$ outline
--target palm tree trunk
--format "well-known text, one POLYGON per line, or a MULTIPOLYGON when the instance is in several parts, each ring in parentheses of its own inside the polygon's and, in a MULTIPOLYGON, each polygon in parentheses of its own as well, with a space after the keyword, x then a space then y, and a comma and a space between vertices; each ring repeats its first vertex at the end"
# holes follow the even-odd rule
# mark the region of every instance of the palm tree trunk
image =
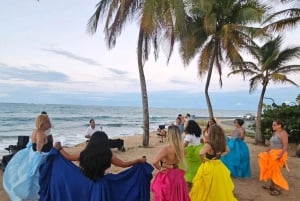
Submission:
POLYGON ((143 37, 144 35, 142 30, 140 29, 139 33, 138 44, 138 65, 140 81, 141 91, 142 96, 143 114, 143 146, 145 147, 149 146, 149 115, 148 100, 146 84, 143 68, 144 66, 142 60, 142 49, 143 37))
MULTIPOLYGON (((206 101, 208 109, 210 119, 214 118, 213 110, 212 107, 210 99, 208 92, 209 87, 212 73, 213 68, 214 60, 215 57, 213 56, 210 62, 210 65, 208 70, 206 82, 205 87, 205 93, 206 101)), ((212 52, 214 52, 213 50, 212 52)))
POLYGON ((255 142, 257 144, 265 144, 265 139, 263 134, 261 130, 261 122, 262 112, 263 104, 263 100, 266 90, 267 84, 264 84, 262 89, 258 105, 257 112, 256 125, 255 142))

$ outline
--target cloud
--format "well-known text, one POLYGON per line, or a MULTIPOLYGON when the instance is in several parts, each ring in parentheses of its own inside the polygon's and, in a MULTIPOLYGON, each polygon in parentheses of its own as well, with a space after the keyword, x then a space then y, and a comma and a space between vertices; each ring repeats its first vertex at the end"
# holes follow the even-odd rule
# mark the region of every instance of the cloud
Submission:
POLYGON ((64 82, 69 80, 68 76, 62 73, 54 71, 51 71, 47 70, 47 67, 43 65, 35 64, 29 67, 23 67, 21 66, 17 67, 11 66, 1 63, 0 64, 0 80, 26 80, 30 81, 47 82, 64 82))
POLYGON ((115 74, 120 75, 124 75, 128 74, 128 72, 116 69, 110 68, 106 68, 115 74))
POLYGON ((191 82, 180 80, 176 78, 172 79, 169 81, 174 84, 182 84, 187 85, 191 84, 191 82))
POLYGON ((83 57, 76 55, 73 53, 66 51, 62 50, 48 49, 43 49, 41 50, 46 51, 54 53, 68 58, 82 62, 87 64, 90 65, 100 66, 101 64, 96 61, 92 59, 83 57))

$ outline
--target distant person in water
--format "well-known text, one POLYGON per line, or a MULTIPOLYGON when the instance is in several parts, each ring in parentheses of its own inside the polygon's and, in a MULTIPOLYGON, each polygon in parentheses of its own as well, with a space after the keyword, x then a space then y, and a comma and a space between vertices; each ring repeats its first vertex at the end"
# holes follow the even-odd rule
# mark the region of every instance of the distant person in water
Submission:
POLYGON ((247 145, 244 141, 245 135, 245 129, 242 127, 244 123, 244 120, 240 119, 235 119, 234 122, 234 128, 232 132, 231 138, 227 138, 227 143, 230 150, 230 152, 226 155, 221 158, 222 162, 227 166, 230 171, 232 176, 236 178, 247 178, 251 177, 250 155, 249 150, 247 145))

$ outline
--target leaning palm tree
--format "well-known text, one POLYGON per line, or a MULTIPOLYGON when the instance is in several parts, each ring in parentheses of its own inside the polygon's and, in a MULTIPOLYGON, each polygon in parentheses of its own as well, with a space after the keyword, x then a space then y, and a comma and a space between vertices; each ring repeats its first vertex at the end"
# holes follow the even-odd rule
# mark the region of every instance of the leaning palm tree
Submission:
POLYGON ((98 27, 98 21, 102 18, 106 18, 104 29, 107 43, 109 48, 113 48, 116 43, 116 39, 121 33, 127 22, 131 22, 134 18, 139 24, 139 31, 137 47, 138 66, 143 108, 143 146, 149 146, 149 114, 147 90, 144 72, 144 65, 149 56, 151 44, 153 44, 155 60, 158 58, 159 48, 159 44, 167 44, 164 47, 167 52, 167 60, 168 62, 172 53, 176 35, 176 32, 180 32, 184 30, 184 5, 182 0, 177 0, 173 1, 165 0, 156 1, 150 0, 101 0, 97 5, 96 11, 90 19, 88 25, 88 29, 92 34, 95 33, 98 27))
POLYGON ((252 76, 249 81, 250 85, 249 92, 251 93, 255 91, 260 84, 262 88, 260 98, 258 104, 257 110, 256 129, 255 142, 259 144, 264 144, 264 137, 261 131, 261 118, 262 114, 263 100, 268 84, 272 81, 276 84, 281 83, 288 83, 297 86, 299 85, 287 77, 288 74, 292 74, 300 72, 300 64, 286 64, 292 61, 292 59, 296 58, 300 59, 300 47, 287 48, 280 50, 282 42, 281 36, 279 36, 274 39, 267 42, 259 48, 255 47, 253 49, 254 56, 257 61, 257 64, 253 62, 247 61, 243 62, 243 64, 248 67, 242 71, 240 70, 235 70, 229 73, 228 76, 232 74, 244 73, 246 75, 252 76))
POLYGON ((260 22, 267 8, 257 0, 216 0, 212 1, 202 0, 189 0, 188 2, 187 32, 180 37, 181 45, 181 55, 186 65, 196 56, 198 57, 198 68, 200 77, 207 75, 205 87, 205 93, 206 101, 210 118, 214 117, 212 106, 208 92, 209 87, 214 67, 218 70, 220 87, 222 87, 222 67, 226 64, 233 68, 237 67, 233 63, 237 62, 241 63, 237 68, 242 70, 242 58, 240 53, 242 49, 246 48, 250 45, 255 45, 251 37, 257 30, 257 28, 246 26, 252 23, 260 22))

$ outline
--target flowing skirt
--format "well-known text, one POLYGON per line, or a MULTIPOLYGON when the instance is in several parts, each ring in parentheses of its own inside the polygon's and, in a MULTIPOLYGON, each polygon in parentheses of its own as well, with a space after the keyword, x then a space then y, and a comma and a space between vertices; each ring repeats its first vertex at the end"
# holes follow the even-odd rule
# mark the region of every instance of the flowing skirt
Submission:
POLYGON ((36 152, 32 150, 32 144, 30 141, 25 148, 17 152, 9 162, 4 172, 3 177, 3 187, 9 196, 12 201, 31 200, 38 200, 39 198, 38 192, 40 187, 39 184, 39 169, 40 165, 44 162, 48 154, 46 153, 42 153, 36 152))
POLYGON ((157 201, 190 201, 187 184, 184 179, 184 171, 181 169, 175 168, 177 169, 171 169, 164 171, 162 171, 158 172, 153 181, 151 185, 151 190, 154 194, 154 200, 157 201))
POLYGON ((91 180, 82 173, 78 166, 64 158, 56 149, 52 149, 49 154, 45 163, 40 168, 40 189, 39 193, 40 197, 40 201, 150 201, 150 184, 152 176, 153 167, 147 163, 135 165, 117 174, 107 174, 103 177, 95 181, 91 180))
POLYGON ((281 170, 286 163, 287 161, 288 156, 287 152, 284 153, 282 157, 278 160, 277 159, 279 153, 280 155, 281 151, 280 149, 274 149, 267 152, 261 152, 258 157, 258 162, 260 171, 260 175, 259 179, 262 181, 266 181, 271 179, 275 184, 286 190, 290 189, 286 180, 283 176, 281 170))
POLYGON ((230 150, 228 154, 224 156, 220 157, 222 161, 230 171, 232 176, 236 178, 247 178, 251 177, 251 173, 250 158, 249 150, 247 144, 243 141, 237 138, 227 138, 227 144, 230 150))
POLYGON ((230 176, 230 172, 224 164, 219 160, 208 160, 200 165, 196 175, 193 180, 193 186, 189 194, 192 201, 237 201, 233 194, 234 184, 230 176))
POLYGON ((188 182, 192 183, 193 179, 196 174, 199 167, 201 163, 201 160, 199 154, 200 151, 203 146, 203 144, 199 144, 201 145, 193 146, 187 146, 186 148, 186 152, 185 159, 186 157, 187 168, 185 174, 185 180, 188 182))

